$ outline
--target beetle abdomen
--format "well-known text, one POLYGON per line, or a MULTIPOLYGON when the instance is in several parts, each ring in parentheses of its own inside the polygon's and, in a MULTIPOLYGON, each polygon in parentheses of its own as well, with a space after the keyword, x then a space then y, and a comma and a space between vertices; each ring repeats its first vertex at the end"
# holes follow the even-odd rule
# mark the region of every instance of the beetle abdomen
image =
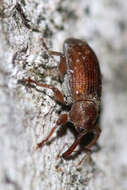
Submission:
POLYGON ((74 39, 69 39, 65 41, 64 45, 64 49, 67 62, 67 66, 69 81, 69 85, 71 90, 71 94, 75 101, 86 99, 97 98, 97 99, 100 98, 101 94, 101 77, 100 70, 97 58, 93 51, 88 45, 85 41, 74 39))

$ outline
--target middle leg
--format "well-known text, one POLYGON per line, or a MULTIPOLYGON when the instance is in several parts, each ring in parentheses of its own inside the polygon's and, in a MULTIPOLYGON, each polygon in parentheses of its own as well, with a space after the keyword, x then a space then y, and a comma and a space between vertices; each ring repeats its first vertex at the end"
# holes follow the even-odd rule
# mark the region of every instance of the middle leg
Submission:
POLYGON ((64 99, 64 97, 60 90, 59 90, 55 87, 54 87, 51 85, 41 83, 37 82, 36 81, 29 78, 28 78, 24 80, 26 81, 25 82, 29 84, 33 83, 37 85, 38 86, 50 89, 54 92, 55 100, 64 105, 65 104, 64 99))

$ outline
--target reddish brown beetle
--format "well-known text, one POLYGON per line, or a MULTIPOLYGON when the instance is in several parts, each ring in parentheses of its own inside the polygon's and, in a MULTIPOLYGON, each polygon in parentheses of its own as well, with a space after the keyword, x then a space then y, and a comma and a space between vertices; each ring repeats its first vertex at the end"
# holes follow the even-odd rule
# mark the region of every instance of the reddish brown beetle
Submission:
POLYGON ((90 150, 91 146, 95 144, 101 132, 100 128, 96 126, 96 121, 99 114, 100 105, 101 91, 101 75, 99 66, 97 58, 95 54, 88 44, 84 41, 78 39, 70 38, 65 41, 63 47, 63 54, 58 52, 47 50, 52 55, 60 56, 60 63, 58 67, 60 72, 60 76, 63 82, 63 94, 56 88, 50 85, 46 84, 41 84, 29 78, 24 81, 30 83, 34 83, 39 86, 51 89, 54 93, 56 101, 66 105, 71 105, 71 109, 70 109, 69 113, 65 113, 61 114, 55 125, 52 129, 48 136, 41 142, 37 145, 37 149, 43 146, 49 139, 55 130, 58 126, 63 125, 68 121, 72 122, 74 124, 75 128, 79 135, 75 141, 70 147, 62 156, 66 158, 73 152, 76 147, 80 142, 83 136, 87 134, 92 132, 94 135, 94 137, 88 145, 83 148, 86 150, 90 150))

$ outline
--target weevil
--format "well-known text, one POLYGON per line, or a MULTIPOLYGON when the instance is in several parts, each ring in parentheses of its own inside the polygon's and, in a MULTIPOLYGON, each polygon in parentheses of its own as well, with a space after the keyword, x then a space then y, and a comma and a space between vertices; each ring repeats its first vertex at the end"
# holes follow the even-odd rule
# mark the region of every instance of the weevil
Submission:
POLYGON ((98 60, 94 52, 91 47, 86 43, 88 42, 78 39, 73 38, 69 38, 64 41, 63 48, 63 53, 48 50, 49 54, 59 56, 60 58, 60 62, 58 66, 60 77, 62 81, 62 92, 55 87, 54 86, 37 82, 29 78, 25 79, 28 84, 32 83, 38 86, 50 89, 54 92, 55 100, 64 105, 70 105, 70 109, 68 112, 60 114, 55 126, 51 130, 49 134, 43 141, 38 144, 36 148, 40 148, 47 142, 54 132, 58 126, 66 124, 69 121, 74 125, 75 129, 78 133, 77 137, 73 144, 69 147, 67 151, 64 152, 62 156, 64 159, 68 158, 75 149, 80 142, 83 137, 89 133, 93 133, 95 135, 88 144, 83 149, 89 152, 91 147, 95 144, 101 133, 101 129, 97 126, 96 122, 99 115, 101 100, 101 93, 102 89, 101 74, 99 65, 98 60))

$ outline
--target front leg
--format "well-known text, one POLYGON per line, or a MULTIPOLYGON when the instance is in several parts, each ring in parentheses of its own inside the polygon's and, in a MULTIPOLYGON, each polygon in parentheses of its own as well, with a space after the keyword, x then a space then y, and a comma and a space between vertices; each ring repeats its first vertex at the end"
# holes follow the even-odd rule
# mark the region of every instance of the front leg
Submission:
POLYGON ((40 148, 47 142, 54 132, 57 127, 61 125, 63 125, 67 122, 68 116, 67 114, 61 114, 59 118, 56 123, 56 124, 52 129, 47 137, 41 142, 37 144, 36 149, 40 148))
POLYGON ((70 155, 74 150, 80 142, 82 138, 86 133, 87 135, 87 131, 85 130, 81 133, 80 133, 78 137, 75 141, 66 152, 63 153, 62 157, 65 159, 69 157, 70 155))
POLYGON ((100 135, 101 131, 101 129, 99 127, 95 126, 96 127, 92 130, 91 130, 87 132, 91 132, 95 133, 95 135, 91 142, 86 146, 85 145, 84 150, 90 150, 90 149, 96 142, 100 135))
POLYGON ((96 134, 92 141, 86 146, 85 145, 84 150, 86 150, 88 152, 92 151, 90 149, 96 142, 100 135, 101 131, 101 129, 100 128, 96 126, 94 129, 90 130, 85 130, 81 133, 80 133, 78 137, 68 150, 64 153, 63 152, 63 156, 62 154, 63 158, 65 158, 65 159, 69 157, 70 155, 74 150, 80 142, 83 136, 90 132, 95 132, 96 134))

